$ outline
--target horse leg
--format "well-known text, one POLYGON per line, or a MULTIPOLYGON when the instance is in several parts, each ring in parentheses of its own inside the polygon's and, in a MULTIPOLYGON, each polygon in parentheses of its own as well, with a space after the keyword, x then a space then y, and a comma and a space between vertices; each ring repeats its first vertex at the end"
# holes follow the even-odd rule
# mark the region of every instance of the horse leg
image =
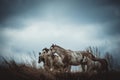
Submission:
POLYGON ((49 67, 45 65, 44 68, 46 71, 49 71, 49 67))
POLYGON ((91 72, 93 69, 93 67, 89 66, 87 66, 87 72, 91 72))
POLYGON ((71 66, 69 65, 68 64, 65 68, 65 72, 70 72, 71 70, 71 66))
POLYGON ((85 72, 85 65, 82 64, 81 67, 82 67, 82 71, 85 72))
POLYGON ((67 72, 71 72, 71 66, 69 64, 67 67, 67 72))

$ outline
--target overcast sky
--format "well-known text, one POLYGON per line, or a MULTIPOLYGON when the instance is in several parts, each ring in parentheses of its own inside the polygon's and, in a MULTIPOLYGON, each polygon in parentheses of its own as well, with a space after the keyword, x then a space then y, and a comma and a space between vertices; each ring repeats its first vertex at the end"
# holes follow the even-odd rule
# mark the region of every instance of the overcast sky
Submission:
POLYGON ((0 0, 0 54, 3 56, 14 56, 16 60, 21 59, 30 59, 29 54, 29 53, 34 51, 37 56, 39 51, 41 51, 44 47, 48 47, 48 48, 53 44, 51 43, 57 44, 67 49, 76 50, 83 50, 85 49, 89 46, 96 46, 101 50, 102 54, 107 51, 118 57, 120 57, 119 53, 120 51, 120 1, 118 0, 0 0))

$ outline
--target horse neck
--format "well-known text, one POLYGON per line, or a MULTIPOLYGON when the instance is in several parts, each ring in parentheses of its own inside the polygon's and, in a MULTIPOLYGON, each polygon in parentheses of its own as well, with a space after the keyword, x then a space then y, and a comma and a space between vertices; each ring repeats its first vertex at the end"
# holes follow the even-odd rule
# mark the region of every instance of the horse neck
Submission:
POLYGON ((66 51, 66 50, 61 48, 57 48, 59 49, 56 49, 56 53, 63 59, 64 55, 65 57, 66 51))
POLYGON ((93 54, 92 53, 84 52, 83 50, 83 56, 86 56, 90 58, 91 59, 95 58, 93 54))

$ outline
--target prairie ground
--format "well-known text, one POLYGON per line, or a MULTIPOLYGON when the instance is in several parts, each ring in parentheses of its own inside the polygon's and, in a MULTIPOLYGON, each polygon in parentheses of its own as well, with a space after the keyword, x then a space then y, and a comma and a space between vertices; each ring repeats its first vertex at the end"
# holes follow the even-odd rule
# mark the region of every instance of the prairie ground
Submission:
POLYGON ((104 73, 91 73, 75 72, 54 72, 46 71, 43 69, 39 69, 32 67, 28 65, 22 64, 18 64, 14 62, 16 61, 13 61, 9 63, 7 62, 6 61, 7 66, 2 66, 2 63, 0 66, 0 80, 120 80, 120 72, 118 71, 111 71, 104 73))

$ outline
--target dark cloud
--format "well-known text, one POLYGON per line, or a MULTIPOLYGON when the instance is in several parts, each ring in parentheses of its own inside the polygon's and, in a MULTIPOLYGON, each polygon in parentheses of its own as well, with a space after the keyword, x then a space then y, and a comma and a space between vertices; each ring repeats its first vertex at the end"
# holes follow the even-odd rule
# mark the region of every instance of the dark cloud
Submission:
MULTIPOLYGON (((59 12, 60 7, 65 6, 63 9, 66 8, 67 11, 64 13, 66 17, 67 18, 71 21, 75 23, 82 24, 92 24, 96 23, 101 24, 107 24, 104 29, 104 26, 103 29, 107 32, 104 32, 106 36, 107 35, 111 35, 111 36, 115 35, 119 35, 120 33, 119 28, 120 24, 120 1, 118 0, 68 0, 70 1, 64 0, 61 1, 57 0, 0 0, 0 27, 4 28, 5 27, 11 28, 15 28, 19 29, 27 26, 25 25, 24 21, 25 19, 29 17, 36 17, 43 16, 45 12, 44 12, 43 8, 44 9, 43 5, 47 6, 47 7, 49 11, 49 7, 53 6, 51 10, 53 11, 53 16, 57 15, 56 17, 60 15, 57 12, 58 10, 59 12), (23 18, 25 18, 24 20, 20 20, 21 16, 23 18), (37 11, 39 12, 40 10, 40 13, 37 13, 37 11), (66 4, 63 4, 64 3, 66 4), (56 12, 56 15, 55 13, 56 12)), ((59 17, 58 18, 59 20, 59 17)))
POLYGON ((118 0, 100 0, 102 5, 102 6, 106 6, 110 5, 115 6, 120 6, 119 3, 120 5, 120 1, 118 0))
POLYGON ((106 33, 107 34, 114 37, 117 36, 119 36, 120 34, 120 21, 115 21, 117 22, 111 22, 108 26, 107 24, 106 33))
MULTIPOLYGON (((115 19, 113 20, 115 20, 120 18, 120 14, 119 16, 120 10, 120 5, 119 7, 120 1, 116 0, 98 0, 100 1, 96 0, 68 0, 70 1, 64 0, 60 1, 56 0, 10 0, 12 1, 6 0, 1 0, 0 3, 0 15, 1 13, 0 18, 1 16, 0 20, 0 24, 9 24, 5 22, 7 21, 5 20, 9 20, 11 17, 16 16, 21 16, 21 15, 26 17, 27 16, 34 16, 36 15, 36 11, 40 11, 40 10, 44 9, 44 7, 39 5, 53 6, 53 15, 54 13, 54 12, 59 11, 59 6, 60 7, 63 7, 60 5, 66 6, 63 8, 66 8, 67 12, 66 16, 68 16, 67 19, 69 16, 69 19, 75 21, 73 22, 84 23, 98 23, 102 22, 101 23, 115 19), (67 9, 66 7, 68 7, 69 5, 69 8, 67 9), (37 10, 34 8, 38 8, 37 10), (57 8, 58 10, 56 10, 57 8), (38 5, 40 6, 37 6, 38 5), (27 14, 24 14, 25 13, 27 14)), ((37 15, 39 16, 42 14, 37 15)), ((49 11, 49 6, 48 9, 49 11)), ((57 16, 59 16, 58 14, 57 16)))
POLYGON ((5 27, 16 26, 17 25, 18 26, 22 24, 17 24, 20 22, 16 22, 17 18, 19 20, 19 17, 22 16, 26 13, 29 15, 30 15, 29 11, 34 9, 36 5, 37 7, 38 3, 40 7, 41 4, 42 6, 43 0, 0 0, 0 24, 3 26, 0 26, 1 27, 5 27), (14 18, 12 17, 16 17, 16 19, 15 18, 14 20, 10 18, 14 18), (17 17, 15 16, 19 16, 17 17), (13 22, 11 21, 13 20, 13 22), (13 24, 14 23, 16 24, 13 24))
POLYGON ((24 1, 23 4, 21 0, 21 2, 18 0, 10 0, 12 1, 6 0, 0 0, 0 14, 1 12, 0 18, 1 16, 0 21, 5 22, 3 21, 11 16, 13 16, 20 13, 22 8, 25 9, 25 7, 22 7, 26 5, 23 5, 24 1))
POLYGON ((108 23, 105 28, 106 30, 106 34, 110 35, 114 37, 120 35, 120 30, 119 32, 120 28, 120 0, 103 0, 102 4, 100 4, 104 7, 102 8, 108 8, 106 9, 110 11, 107 12, 108 17, 112 17, 108 19, 107 23, 108 23))
POLYGON ((110 1, 108 0, 74 0, 76 1, 70 0, 72 2, 66 3, 70 6, 69 7, 67 10, 67 15, 65 16, 69 16, 68 17, 71 21, 80 24, 78 23, 83 24, 99 23, 103 24, 103 23, 111 21, 116 20, 116 21, 120 19, 120 6, 117 4, 119 4, 119 0, 117 3, 117 0, 115 0, 115 2, 111 0, 110 1))

